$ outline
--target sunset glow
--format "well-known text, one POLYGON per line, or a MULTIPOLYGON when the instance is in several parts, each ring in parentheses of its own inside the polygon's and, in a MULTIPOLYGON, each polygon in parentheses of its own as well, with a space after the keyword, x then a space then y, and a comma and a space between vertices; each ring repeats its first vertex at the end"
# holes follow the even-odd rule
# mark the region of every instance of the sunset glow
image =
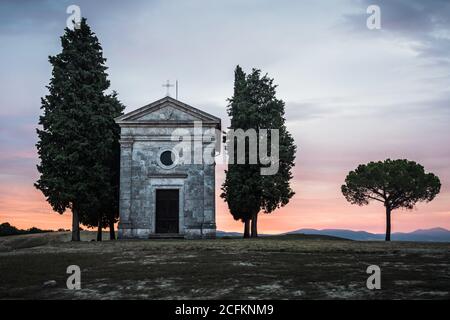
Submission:
MULTIPOLYGON (((167 79, 178 79, 180 83, 180 100, 220 117, 225 129, 230 122, 226 114, 227 100, 233 93, 233 70, 238 63, 246 70, 256 67, 268 73, 279 86, 277 96, 286 102, 286 118, 289 131, 293 134, 298 150, 292 185, 296 194, 287 206, 269 215, 260 214, 259 233, 281 233, 303 228, 338 228, 383 233, 385 229, 384 208, 376 202, 362 208, 349 204, 339 191, 348 172, 363 162, 403 158, 416 161, 441 178, 442 191, 432 203, 420 205, 412 211, 396 211, 393 215, 393 232, 439 227, 450 229, 450 111, 450 64, 448 52, 449 26, 415 19, 414 11, 407 16, 390 7, 381 31, 369 31, 358 15, 364 15, 368 1, 339 1, 332 10, 314 1, 302 6, 291 1, 272 2, 264 1, 254 11, 242 8, 239 1, 205 4, 210 15, 204 16, 187 3, 175 5, 170 2, 133 1, 129 6, 118 5, 117 1, 101 5, 94 1, 78 1, 83 13, 102 43, 112 89, 117 91, 128 112, 163 97, 166 90, 160 86, 167 79)), ((65 26, 67 1, 52 2, 28 1, 20 7, 13 2, 0 3, 0 39, 2 46, 0 65, 0 181, 0 223, 7 222, 19 228, 66 229, 71 228, 71 214, 67 211, 63 216, 53 212, 43 195, 32 186, 39 176, 35 166, 39 161, 35 147, 41 96, 45 95, 51 72, 48 56, 60 52, 59 38, 65 26)), ((242 232, 242 223, 233 219, 220 196, 226 166, 216 165, 216 213, 218 230, 242 232)))

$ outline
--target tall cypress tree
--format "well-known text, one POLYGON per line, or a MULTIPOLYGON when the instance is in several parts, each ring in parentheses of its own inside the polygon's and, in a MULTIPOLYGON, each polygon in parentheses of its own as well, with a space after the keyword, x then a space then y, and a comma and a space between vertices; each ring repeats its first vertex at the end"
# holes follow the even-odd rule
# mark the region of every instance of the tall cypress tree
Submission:
MULTIPOLYGON (((246 164, 237 164, 237 145, 228 140, 228 148, 234 147, 234 159, 229 159, 229 163, 225 180, 223 184, 221 197, 227 202, 230 212, 235 220, 241 220, 244 224, 244 238, 250 237, 250 224, 252 216, 259 210, 259 200, 260 196, 259 189, 259 166, 254 164, 248 164, 249 154, 248 141, 246 141, 246 164)), ((249 93, 246 76, 241 67, 237 66, 235 71, 234 96, 229 100, 228 113, 231 119, 230 129, 241 129, 245 130, 255 128, 255 110, 249 98, 249 93)))
MULTIPOLYGON (((235 72, 235 80, 234 95, 229 101, 228 113, 231 118, 231 129, 255 129, 258 135, 261 129, 279 129, 279 156, 278 171, 273 175, 261 175, 261 168, 267 166, 260 162, 258 157, 258 164, 249 164, 249 141, 246 142, 246 164, 229 164, 225 181, 222 187, 223 192, 221 196, 228 204, 231 213, 236 220, 242 220, 245 224, 244 237, 249 237, 249 225, 251 221, 251 237, 257 237, 258 233, 257 229, 258 215, 262 209, 265 213, 270 213, 287 204, 294 193, 290 186, 292 175, 291 171, 294 165, 296 148, 292 137, 285 126, 284 109, 284 102, 276 98, 276 87, 267 75, 261 77, 261 70, 255 69, 247 76, 238 65, 235 72)), ((270 144, 272 137, 268 131, 268 146, 270 144)))
POLYGON ((67 28, 61 38, 62 52, 48 59, 53 67, 52 78, 48 87, 49 94, 41 99, 43 114, 40 118, 41 129, 36 130, 39 138, 37 148, 41 162, 37 167, 41 175, 35 185, 44 195, 54 210, 62 215, 68 209, 72 211, 72 241, 80 241, 79 225, 80 221, 91 221, 101 203, 102 198, 98 190, 109 190, 108 186, 112 185, 110 164, 117 152, 110 149, 117 144, 117 128, 113 125, 114 117, 120 115, 124 107, 117 100, 115 94, 106 96, 105 91, 109 88, 103 51, 98 39, 83 18, 78 29, 71 30, 67 28))

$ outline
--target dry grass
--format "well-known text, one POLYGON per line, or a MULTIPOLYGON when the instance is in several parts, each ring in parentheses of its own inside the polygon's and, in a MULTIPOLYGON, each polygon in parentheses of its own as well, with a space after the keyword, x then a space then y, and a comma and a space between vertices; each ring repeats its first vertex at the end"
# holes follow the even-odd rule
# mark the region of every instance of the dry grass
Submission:
MULTIPOLYGON (((44 235, 20 236, 0 239, 0 298, 77 299, 282 299, 380 299, 388 298, 439 299, 450 297, 450 244, 434 243, 406 243, 362 242, 327 240, 323 237, 278 237, 252 240, 230 239, 199 241, 172 240, 96 242, 70 243, 70 234, 63 233, 44 235), (366 288, 366 267, 373 264, 380 265, 382 272, 382 290, 372 292, 366 288), (72 264, 80 265, 82 272, 82 291, 69 291, 65 286, 67 276, 66 267, 72 264), (50 280, 56 280, 56 286, 48 288, 42 284, 50 280)), ((85 232, 82 237, 87 240, 94 236, 85 232)))

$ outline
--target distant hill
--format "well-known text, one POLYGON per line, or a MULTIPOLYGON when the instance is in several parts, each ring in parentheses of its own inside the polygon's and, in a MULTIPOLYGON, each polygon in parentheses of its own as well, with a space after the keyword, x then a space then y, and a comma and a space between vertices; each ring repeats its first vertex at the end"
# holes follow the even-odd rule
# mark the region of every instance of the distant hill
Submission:
POLYGON ((299 229, 286 234, 308 234, 325 235, 338 237, 347 239, 363 241, 378 240, 384 240, 384 235, 379 234, 375 234, 363 231, 356 231, 341 229, 326 229, 322 230, 310 229, 299 229))
POLYGON ((410 233, 394 233, 394 240, 413 241, 425 241, 446 242, 450 242, 450 231, 446 229, 442 228, 434 228, 430 229, 420 229, 410 233))
MULTIPOLYGON (((352 240, 361 241, 381 241, 385 239, 385 235, 383 234, 370 233, 365 231, 357 231, 342 229, 325 229, 321 230, 313 229, 301 229, 286 233, 283 235, 293 235, 298 234, 327 236, 352 240)), ((438 242, 450 242, 450 231, 443 228, 434 228, 430 229, 421 229, 407 233, 396 232, 391 235, 391 239, 395 241, 403 241, 438 242)), ((233 232, 217 231, 217 238, 228 238, 243 237, 243 234, 238 232, 233 232)), ((262 235, 263 236, 272 236, 267 234, 262 235)))
MULTIPOLYGON (((317 234, 293 233, 287 234, 259 234, 259 238, 268 239, 292 240, 296 239, 313 240, 350 240, 350 239, 339 237, 334 236, 317 234)), ((237 232, 216 231, 216 238, 242 238, 244 234, 237 232)))
POLYGON ((297 234, 286 234, 272 235, 268 235, 261 237, 261 239, 274 240, 272 239, 281 240, 324 240, 345 241, 353 241, 353 240, 345 238, 327 235, 309 234, 303 234, 299 233, 297 234))
POLYGON ((220 238, 229 237, 242 237, 243 235, 242 233, 236 232, 229 232, 217 230, 216 233, 216 237, 220 238))
MULTIPOLYGON (((234 238, 238 237, 239 238, 243 237, 243 233, 237 232, 230 232, 217 230, 216 233, 216 237, 219 238, 234 238)), ((263 237, 274 236, 278 234, 258 234, 259 237, 263 237)), ((278 235, 282 235, 284 234, 280 234, 278 235)))
MULTIPOLYGON (((287 234, 296 234, 325 235, 361 241, 384 240, 385 236, 384 234, 376 234, 363 231, 356 231, 341 229, 326 229, 322 230, 310 229, 301 229, 286 233, 287 234)), ((431 229, 422 229, 407 233, 394 233, 390 236, 392 240, 402 241, 443 242, 450 242, 450 231, 443 228, 433 228, 431 229)))
POLYGON ((54 232, 51 230, 43 230, 33 227, 29 229, 25 230, 19 229, 13 226, 6 222, 7 223, 4 223, 0 224, 0 237, 10 236, 17 235, 33 234, 54 232))

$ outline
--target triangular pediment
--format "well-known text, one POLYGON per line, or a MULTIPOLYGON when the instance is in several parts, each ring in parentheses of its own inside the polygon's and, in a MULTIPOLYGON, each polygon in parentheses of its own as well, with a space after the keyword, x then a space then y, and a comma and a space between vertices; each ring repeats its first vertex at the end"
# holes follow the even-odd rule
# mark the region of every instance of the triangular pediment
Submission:
POLYGON ((182 123, 200 121, 210 123, 214 123, 220 126, 220 119, 205 112, 170 97, 166 97, 155 102, 140 108, 136 110, 116 118, 116 122, 119 124, 129 124, 133 123, 140 124, 155 124, 174 123, 178 122, 182 123))

